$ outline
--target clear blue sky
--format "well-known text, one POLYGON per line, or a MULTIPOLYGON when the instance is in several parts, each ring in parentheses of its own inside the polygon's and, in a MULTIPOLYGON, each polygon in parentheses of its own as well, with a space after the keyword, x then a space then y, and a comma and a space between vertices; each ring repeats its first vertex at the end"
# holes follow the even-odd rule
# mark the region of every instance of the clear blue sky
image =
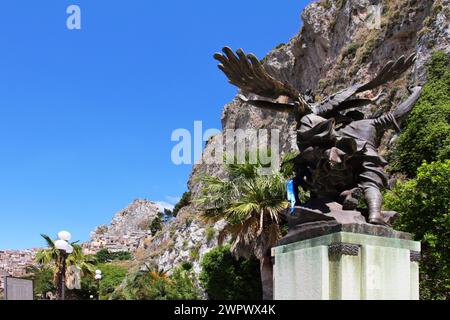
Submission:
POLYGON ((194 120, 202 120, 205 128, 220 128, 221 108, 237 93, 217 68, 212 55, 224 45, 243 48, 261 57, 279 43, 288 41, 300 28, 300 12, 308 1, 231 0, 227 1, 142 0, 122 1, 9 0, 1 3, 0 20, 0 249, 11 249, 41 246, 40 233, 54 234, 61 229, 69 229, 75 239, 88 240, 90 231, 97 225, 109 222, 113 214, 138 197, 173 203, 185 190, 191 167, 171 164, 170 152, 175 143, 170 140, 172 131, 177 128, 192 129, 194 120), (82 12, 82 30, 69 31, 66 27, 66 8, 72 4, 80 5, 82 12))

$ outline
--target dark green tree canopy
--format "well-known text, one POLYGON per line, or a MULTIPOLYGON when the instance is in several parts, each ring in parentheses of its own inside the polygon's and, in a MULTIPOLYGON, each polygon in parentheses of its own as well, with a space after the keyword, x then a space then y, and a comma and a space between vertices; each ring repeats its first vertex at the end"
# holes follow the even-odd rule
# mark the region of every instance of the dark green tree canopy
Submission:
POLYGON ((404 131, 399 138, 396 147, 393 152, 390 170, 394 172, 401 172, 410 177, 414 177, 417 169, 423 161, 429 162, 448 159, 450 158, 450 56, 443 52, 438 51, 433 55, 428 67, 428 76, 429 80, 425 86, 420 99, 417 103, 407 120, 406 127, 404 131))
POLYGON ((404 183, 398 183, 394 189, 385 195, 385 205, 388 209, 395 210, 402 213, 395 226, 398 229, 412 233, 415 239, 422 242, 422 259, 420 267, 421 279, 421 297, 427 299, 450 299, 450 180, 450 160, 428 164, 424 163, 418 170, 417 177, 404 183))
POLYGON ((235 259, 230 251, 230 245, 226 245, 217 247, 205 254, 201 263, 202 271, 200 275, 200 282, 205 289, 210 299, 215 300, 257 300, 261 299, 262 295, 259 266, 258 260, 254 259, 235 259))

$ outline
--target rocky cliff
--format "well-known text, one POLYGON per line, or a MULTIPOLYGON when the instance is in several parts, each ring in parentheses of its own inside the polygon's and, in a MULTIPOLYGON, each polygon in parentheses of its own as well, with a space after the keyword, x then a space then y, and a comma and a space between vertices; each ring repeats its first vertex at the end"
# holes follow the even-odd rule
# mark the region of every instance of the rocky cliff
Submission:
POLYGON ((128 251, 133 253, 139 246, 142 240, 151 234, 149 228, 150 224, 160 211, 161 211, 157 204, 144 199, 136 199, 128 206, 114 215, 110 224, 98 226, 91 234, 91 241, 87 242, 82 245, 84 249, 85 253, 89 253, 94 254, 101 249, 105 248, 112 252, 123 251, 128 251))
MULTIPOLYGON (((426 61, 434 50, 450 51, 449 41, 450 37, 449 21, 450 17, 449 0, 422 1, 416 0, 323 0, 310 4, 301 15, 303 22, 301 30, 294 38, 270 52, 263 60, 266 68, 277 79, 288 82, 303 92, 310 89, 315 99, 319 100, 338 90, 357 82, 366 80, 389 60, 417 51, 416 65, 400 79, 388 85, 385 89, 386 96, 379 109, 367 108, 364 112, 367 117, 391 109, 404 97, 408 86, 426 81, 426 61)), ((155 262, 163 269, 169 270, 183 261, 192 261, 198 273, 201 256, 216 244, 215 238, 209 238, 224 225, 220 223, 209 227, 199 220, 195 207, 191 205, 182 209, 175 221, 153 237, 148 237, 136 252, 136 265, 142 265, 150 261, 155 262)), ((222 129, 254 128, 281 129, 281 148, 283 152, 295 149, 295 123, 293 118, 288 115, 255 108, 237 98, 225 106, 222 115, 222 129)), ((193 197, 198 193, 199 186, 195 179, 200 174, 224 175, 220 165, 208 165, 203 163, 194 166, 188 185, 193 197)), ((217 136, 210 139, 205 149, 205 158, 209 157, 214 146, 221 137, 217 136)), ((387 133, 382 146, 385 151, 389 149, 394 133, 387 133)), ((377 92, 371 92, 368 96, 374 96, 377 92)))

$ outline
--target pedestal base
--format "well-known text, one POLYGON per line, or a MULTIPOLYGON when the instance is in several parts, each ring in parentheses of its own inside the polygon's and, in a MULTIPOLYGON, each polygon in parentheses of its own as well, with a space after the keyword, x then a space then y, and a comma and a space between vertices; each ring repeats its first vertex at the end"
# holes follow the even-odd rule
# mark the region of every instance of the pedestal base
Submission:
POLYGON ((272 253, 274 260, 274 300, 327 300, 332 299, 341 300, 389 300, 393 299, 412 300, 419 299, 419 270, 418 263, 420 255, 420 242, 402 239, 347 232, 337 232, 313 238, 286 244, 273 248, 272 253))

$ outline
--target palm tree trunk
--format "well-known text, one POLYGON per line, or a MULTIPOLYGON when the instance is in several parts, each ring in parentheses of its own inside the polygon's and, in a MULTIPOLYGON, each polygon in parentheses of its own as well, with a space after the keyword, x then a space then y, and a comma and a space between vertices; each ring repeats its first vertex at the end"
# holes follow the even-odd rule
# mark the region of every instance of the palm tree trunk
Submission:
POLYGON ((273 300, 273 266, 270 254, 265 256, 261 257, 260 262, 260 269, 262 286, 263 296, 263 300, 273 300))
POLYGON ((60 255, 60 261, 58 271, 56 287, 57 285, 57 300, 65 300, 65 283, 66 263, 66 253, 61 250, 60 255))

